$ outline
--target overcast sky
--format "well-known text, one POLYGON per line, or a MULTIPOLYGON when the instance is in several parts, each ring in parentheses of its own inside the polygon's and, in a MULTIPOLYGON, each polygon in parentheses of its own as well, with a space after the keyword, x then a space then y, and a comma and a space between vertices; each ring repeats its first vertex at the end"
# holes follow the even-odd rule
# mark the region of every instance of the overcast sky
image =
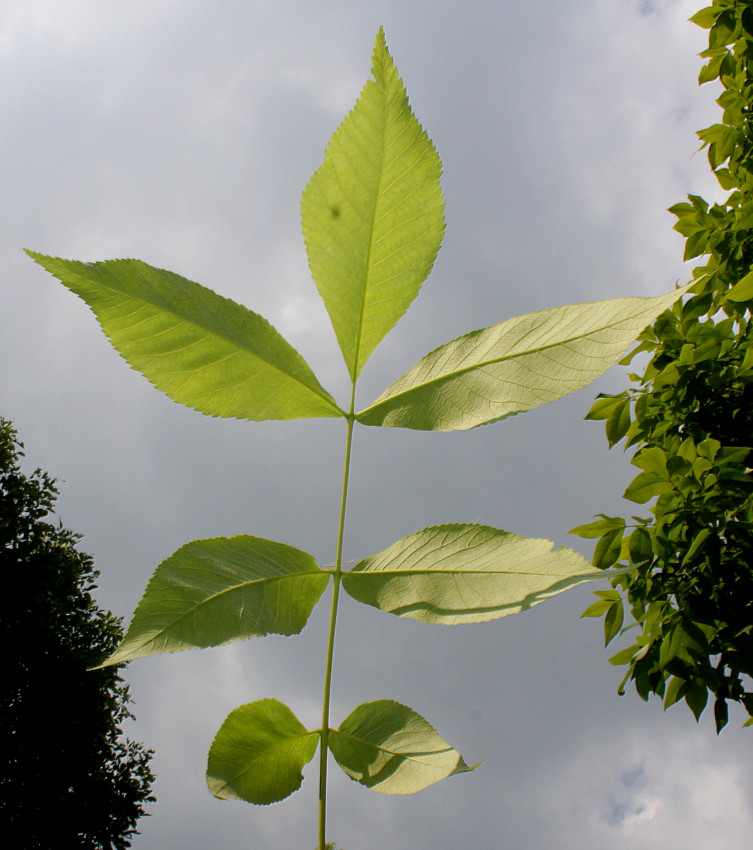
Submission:
MULTIPOLYGON (((335 420, 253 423, 208 419, 163 397, 112 351, 86 306, 21 254, 22 247, 84 261, 133 256, 205 284, 263 314, 303 353, 324 385, 343 403, 348 380, 327 318, 308 273, 299 220, 299 195, 368 75, 373 38, 381 24, 416 111, 443 158, 448 232, 436 266, 417 301, 364 371, 359 397, 363 407, 429 349, 469 330, 549 306, 621 296, 659 294, 689 275, 667 208, 690 192, 717 196, 694 132, 718 119, 713 88, 696 83, 706 33, 686 22, 703 0, 185 0, 6 0, 0 11, 1 255, 0 415, 14 421, 26 446, 29 468, 40 466, 61 480, 59 516, 81 534, 101 573, 99 601, 129 617, 156 565, 189 539, 246 533, 290 543, 329 563, 334 553, 344 429, 335 420)), ((689 711, 614 693, 622 672, 608 664, 599 621, 578 619, 594 588, 577 589, 524 614, 477 626, 433 627, 393 618, 344 599, 338 629, 333 704, 334 725, 362 701, 391 697, 423 713, 477 770, 405 798, 378 796, 331 770, 330 838, 347 850, 390 847, 621 850, 707 849, 748 850, 753 820, 751 741, 739 711, 718 740, 710 717, 697 726, 689 711)), ((369 556, 418 528, 446 521, 477 521, 589 552, 588 543, 566 533, 598 513, 636 513, 620 496, 633 473, 621 451, 608 452, 601 425, 582 420, 596 392, 624 389, 624 373, 615 370, 585 391, 528 414, 469 432, 438 434, 362 428, 356 434, 345 558, 369 556)), ((214 800, 204 788, 206 750, 227 713, 240 704, 271 696, 285 701, 310 728, 318 727, 328 605, 320 604, 303 634, 136 661, 127 670, 138 720, 128 733, 156 750, 157 801, 133 845, 140 850, 312 850, 316 842, 316 762, 296 795, 270 808, 214 800)))

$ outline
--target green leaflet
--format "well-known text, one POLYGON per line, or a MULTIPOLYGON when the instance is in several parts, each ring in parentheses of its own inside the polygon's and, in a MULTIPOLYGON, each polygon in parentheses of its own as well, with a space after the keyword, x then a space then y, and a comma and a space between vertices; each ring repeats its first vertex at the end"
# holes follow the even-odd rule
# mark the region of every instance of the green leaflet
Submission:
POLYGON ((649 471, 640 473, 628 486, 625 491, 623 497, 641 505, 658 495, 671 492, 673 488, 672 482, 667 478, 649 471))
POLYGON ((628 345, 646 325, 682 295, 685 289, 678 289, 671 293, 651 298, 624 298, 559 307, 517 317, 485 329, 471 332, 432 351, 392 385, 369 407, 357 415, 358 422, 368 425, 444 431, 463 430, 500 420, 555 400, 584 387, 618 361, 628 345))
POLYGON ((372 68, 374 79, 367 82, 356 105, 331 138, 323 164, 312 177, 302 198, 302 223, 311 272, 328 311, 351 377, 355 380, 375 348, 407 310, 433 266, 444 232, 444 205, 440 187, 441 163, 434 147, 411 110, 406 93, 380 30, 375 43, 372 68))
POLYGON ((101 666, 120 663, 139 657, 188 649, 209 647, 269 634, 293 635, 301 631, 329 581, 329 576, 318 568, 312 556, 287 545, 247 535, 199 540, 184 545, 158 567, 149 583, 121 644, 101 666))
POLYGON ((398 541, 385 551, 361 561, 342 575, 343 588, 358 601, 398 616, 408 617, 427 623, 453 624, 483 622, 521 611, 582 582, 610 577, 601 570, 595 570, 577 553, 564 547, 553 550, 550 540, 524 538, 490 526, 457 523, 425 528, 398 541))
POLYGON ((749 273, 742 278, 737 284, 733 286, 727 294, 727 300, 738 302, 744 302, 753 300, 753 273, 749 273))
POLYGON ((28 255, 90 305, 111 343, 129 364, 172 399, 211 416, 257 420, 343 416, 335 401, 321 386, 301 355, 262 317, 211 290, 171 272, 158 269, 137 260, 115 260, 93 263, 65 260, 27 251, 28 255))
POLYGON ((282 800, 297 790, 303 781, 302 768, 314 757, 320 738, 319 731, 309 732, 286 705, 274 699, 265 699, 239 707, 230 713, 218 731, 209 750, 207 772, 207 785, 213 795, 221 799, 237 799, 256 804, 266 805, 282 800))
MULTIPOLYGON (((591 420, 606 420, 606 430, 609 441, 610 448, 622 439, 627 433, 631 422, 630 409, 630 396, 625 392, 617 396, 607 396, 600 394, 597 400, 592 406, 585 418, 591 420)), ((635 349, 627 357, 632 359, 635 349)))
POLYGON ((591 523, 579 526, 567 532, 585 538, 595 538, 600 537, 608 532, 616 530, 624 531, 626 521, 622 518, 610 517, 600 514, 602 518, 591 523))
POLYGON ((425 719, 410 708, 390 700, 380 700, 360 705, 345 719, 338 730, 329 730, 329 747, 338 763, 349 776, 371 790, 386 794, 408 794, 417 792, 446 777, 471 770, 464 762, 461 755, 447 743, 425 719))

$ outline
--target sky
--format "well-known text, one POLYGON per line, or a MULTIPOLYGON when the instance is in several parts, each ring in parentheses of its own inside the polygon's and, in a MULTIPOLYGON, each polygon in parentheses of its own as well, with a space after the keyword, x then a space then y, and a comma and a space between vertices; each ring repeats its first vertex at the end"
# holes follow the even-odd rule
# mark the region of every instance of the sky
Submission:
MULTIPOLYGON (((381 24, 417 115, 443 158, 448 231, 434 270, 419 297, 365 369, 358 396, 363 407, 430 349, 467 331, 550 306, 622 296, 660 294, 690 276, 667 208, 691 193, 719 197, 694 132, 718 120, 714 86, 696 86, 705 33, 687 22, 703 0, 464 0, 283 0, 6 0, 0 11, 0 178, 5 209, 0 230, 1 414, 14 422, 26 447, 29 470, 40 466, 60 480, 59 520, 80 534, 100 573, 98 602, 128 619, 156 565, 189 540, 247 533, 298 546, 326 563, 333 561, 344 433, 336 420, 256 423, 211 419, 171 402, 125 365, 108 344, 86 306, 27 258, 21 248, 87 261, 132 256, 198 281, 262 314, 303 354, 325 387, 342 402, 349 384, 329 322, 308 272, 299 219, 300 192, 321 161, 326 143, 368 78, 373 37, 381 24)), ((450 627, 405 622, 344 599, 338 624, 332 715, 335 726, 359 703, 385 697, 404 702, 425 716, 478 770, 439 783, 413 797, 388 797, 370 792, 331 769, 329 838, 348 850, 395 847, 616 850, 667 848, 747 850, 753 825, 753 770, 744 714, 733 710, 730 725, 717 739, 709 716, 697 725, 687 709, 615 694, 622 673, 608 663, 599 621, 579 619, 595 589, 586 585, 521 614, 486 624, 450 627)), ((489 427, 447 434, 360 428, 355 437, 345 558, 361 558, 424 526, 452 521, 479 522, 572 547, 589 556, 590 543, 566 533, 599 513, 631 515, 637 507, 620 498, 634 471, 621 449, 608 452, 601 424, 582 421, 596 393, 622 391, 626 371, 616 368, 588 388, 553 404, 489 427)), ((156 800, 132 845, 139 850, 309 850, 316 844, 316 761, 308 766, 301 791, 271 808, 215 800, 206 790, 204 772, 208 745, 227 714, 238 705, 271 696, 286 702, 310 729, 319 723, 328 605, 320 602, 303 634, 137 660, 126 669, 136 716, 127 733, 155 750, 156 800)))

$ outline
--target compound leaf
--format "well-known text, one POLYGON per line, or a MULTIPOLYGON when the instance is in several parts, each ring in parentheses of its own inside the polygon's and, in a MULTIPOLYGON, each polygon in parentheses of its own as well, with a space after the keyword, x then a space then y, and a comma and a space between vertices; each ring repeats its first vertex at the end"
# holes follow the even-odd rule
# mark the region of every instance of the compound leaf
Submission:
POLYGON ((120 663, 139 657, 188 649, 209 647, 269 634, 291 635, 300 632, 328 583, 328 575, 319 569, 313 557, 288 545, 247 535, 199 540, 184 545, 158 567, 149 583, 122 642, 101 666, 120 663))
POLYGON ((357 420, 366 425, 445 431, 468 429, 503 419, 552 401, 584 387, 618 361, 631 341, 658 315, 682 295, 684 288, 652 298, 623 298, 591 303, 567 305, 517 317, 485 329, 471 332, 432 351, 384 392, 371 406, 358 414, 357 420))
POLYGON ((338 763, 348 776, 370 789, 385 794, 408 794, 417 792, 446 777, 471 770, 464 762, 460 753, 451 747, 424 718, 408 707, 391 700, 380 700, 360 705, 345 719, 338 730, 329 730, 329 747, 338 763))
POLYGON ((441 165, 437 152, 411 110, 406 93, 380 30, 375 43, 372 70, 374 79, 368 80, 355 106, 331 138, 323 164, 312 177, 304 193, 302 203, 302 224, 312 275, 329 314, 351 377, 355 380, 375 348, 407 310, 433 266, 444 233, 444 205, 440 187, 441 165))
POLYGON ((230 713, 218 731, 209 750, 207 772, 207 785, 213 795, 221 799, 237 799, 256 804, 265 805, 280 801, 299 789, 303 779, 301 770, 314 757, 320 738, 319 731, 309 732, 286 705, 274 699, 265 699, 238 707, 230 713))
POLYGON ((401 539, 384 551, 361 561, 342 576, 342 584, 347 593, 360 602, 390 613, 428 623, 452 624, 488 621, 521 611, 582 582, 609 577, 618 573, 594 569, 578 553, 564 547, 553 550, 551 541, 526 538, 489 526, 457 523, 426 528, 401 539))
POLYGON ((211 416, 253 420, 337 417, 344 415, 333 399, 321 386, 302 356, 261 316, 199 284, 137 260, 124 259, 90 263, 55 258, 28 251, 28 255, 89 305, 111 343, 129 364, 172 399, 211 416))

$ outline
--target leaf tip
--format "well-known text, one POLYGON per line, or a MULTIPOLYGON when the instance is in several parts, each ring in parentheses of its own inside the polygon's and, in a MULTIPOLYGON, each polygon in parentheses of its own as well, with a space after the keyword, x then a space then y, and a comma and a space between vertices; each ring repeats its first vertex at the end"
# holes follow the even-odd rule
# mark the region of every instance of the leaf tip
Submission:
POLYGON ((390 67, 394 68, 394 64, 387 43, 383 25, 381 25, 376 35, 372 60, 372 72, 377 82, 384 81, 385 73, 390 67))
POLYGON ((23 248, 24 253, 34 261, 41 264, 44 259, 50 259, 47 256, 39 252, 37 252, 27 248, 23 248))

